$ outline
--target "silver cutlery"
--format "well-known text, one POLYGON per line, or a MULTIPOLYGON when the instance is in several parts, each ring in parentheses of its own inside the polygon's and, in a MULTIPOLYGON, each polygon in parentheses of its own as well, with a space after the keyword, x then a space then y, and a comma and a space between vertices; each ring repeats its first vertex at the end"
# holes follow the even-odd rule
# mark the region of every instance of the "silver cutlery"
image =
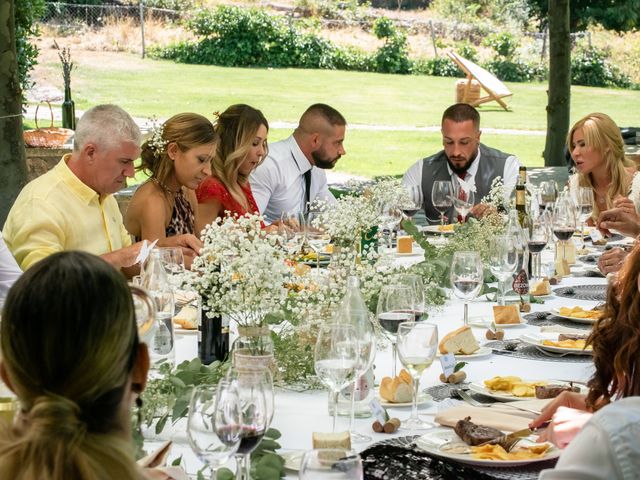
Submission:
POLYGON ((541 411, 519 406, 509 402, 505 402, 483 403, 476 400, 468 393, 462 390, 457 390, 457 394, 466 402, 472 406, 477 407, 483 407, 483 408, 495 406, 504 407, 502 406, 508 407, 538 415, 542 412, 541 411))

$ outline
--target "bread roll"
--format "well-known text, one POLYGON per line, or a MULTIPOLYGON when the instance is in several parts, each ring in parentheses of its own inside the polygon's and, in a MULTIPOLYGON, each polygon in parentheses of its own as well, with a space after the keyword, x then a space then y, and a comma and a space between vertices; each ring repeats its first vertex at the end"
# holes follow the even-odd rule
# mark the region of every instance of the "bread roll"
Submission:
POLYGON ((480 348, 478 343, 474 336, 470 327, 468 326, 464 326, 449 333, 443 337, 439 344, 439 350, 441 354, 446 354, 448 353, 469 355, 476 351, 480 348))
POLYGON ((407 403, 412 400, 413 390, 413 380, 409 373, 403 368, 398 376, 393 378, 389 377, 385 377, 381 380, 380 387, 380 397, 391 403, 407 403))

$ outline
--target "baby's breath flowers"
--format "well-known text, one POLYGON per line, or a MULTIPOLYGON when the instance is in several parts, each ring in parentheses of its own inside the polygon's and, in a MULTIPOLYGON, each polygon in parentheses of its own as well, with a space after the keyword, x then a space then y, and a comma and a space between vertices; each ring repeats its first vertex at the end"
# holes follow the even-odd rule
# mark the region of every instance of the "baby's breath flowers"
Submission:
POLYGON ((153 117, 150 120, 151 128, 147 143, 154 152, 156 156, 161 155, 164 151, 166 147, 169 142, 163 138, 164 132, 164 123, 161 123, 157 118, 153 117))

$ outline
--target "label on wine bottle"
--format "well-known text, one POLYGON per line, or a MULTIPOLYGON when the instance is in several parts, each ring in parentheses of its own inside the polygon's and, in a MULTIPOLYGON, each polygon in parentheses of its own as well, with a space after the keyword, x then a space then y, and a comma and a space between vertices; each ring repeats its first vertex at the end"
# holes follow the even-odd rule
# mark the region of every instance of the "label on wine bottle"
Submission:
POLYGON ((523 268, 518 274, 513 281, 512 286, 513 291, 521 295, 525 295, 529 293, 529 284, 527 275, 525 270, 523 268))

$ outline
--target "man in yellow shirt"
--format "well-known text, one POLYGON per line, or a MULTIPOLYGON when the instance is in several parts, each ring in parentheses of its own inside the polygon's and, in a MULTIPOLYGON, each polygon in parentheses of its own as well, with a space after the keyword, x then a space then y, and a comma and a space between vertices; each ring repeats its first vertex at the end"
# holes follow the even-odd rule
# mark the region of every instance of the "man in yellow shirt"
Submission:
MULTIPOLYGON (((53 169, 26 185, 19 195, 10 211, 3 229, 3 237, 8 247, 23 270, 46 256, 65 250, 82 250, 98 255, 119 269, 127 269, 133 266, 140 249, 140 243, 132 244, 131 238, 124 226, 121 214, 113 194, 126 185, 126 178, 135 176, 133 161, 139 157, 141 136, 139 128, 129 114, 116 105, 99 105, 88 110, 78 122, 74 138, 73 152, 65 156, 53 169)), ((182 239, 170 243, 186 242, 190 245, 175 245, 197 249, 199 241, 193 237, 194 241, 182 239)))

